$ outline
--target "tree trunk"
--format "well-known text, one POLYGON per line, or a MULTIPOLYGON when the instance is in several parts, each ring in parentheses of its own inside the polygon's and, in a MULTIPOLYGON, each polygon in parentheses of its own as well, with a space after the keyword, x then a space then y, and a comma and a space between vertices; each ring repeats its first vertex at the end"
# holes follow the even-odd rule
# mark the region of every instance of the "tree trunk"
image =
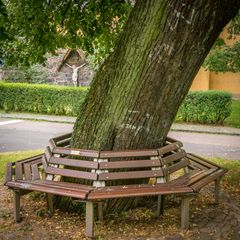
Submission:
POLYGON ((101 150, 122 149, 135 149, 159 147, 163 142, 169 130, 180 105, 188 91, 195 76, 209 51, 222 29, 237 12, 240 5, 240 0, 205 0, 199 1, 195 0, 151 0, 137 0, 126 26, 114 51, 105 62, 97 73, 75 124, 71 147, 101 150))

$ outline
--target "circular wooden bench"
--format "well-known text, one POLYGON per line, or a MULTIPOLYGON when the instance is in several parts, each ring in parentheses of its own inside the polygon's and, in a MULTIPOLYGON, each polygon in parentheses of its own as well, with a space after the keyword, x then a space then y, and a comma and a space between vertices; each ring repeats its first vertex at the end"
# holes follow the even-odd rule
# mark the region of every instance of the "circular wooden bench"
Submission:
POLYGON ((173 194, 181 196, 181 228, 188 228, 189 224, 189 204, 190 198, 200 191, 200 189, 211 182, 215 181, 215 198, 217 203, 219 200, 219 188, 220 180, 226 170, 198 156, 192 154, 188 154, 181 148, 183 143, 171 138, 167 138, 164 146, 157 149, 117 151, 98 151, 79 149, 73 149, 68 146, 71 138, 71 134, 67 134, 62 136, 50 139, 49 144, 44 154, 35 156, 34 157, 7 164, 6 180, 5 185, 12 189, 14 194, 14 220, 20 221, 20 196, 31 191, 37 191, 47 193, 48 206, 50 211, 53 211, 52 195, 58 195, 76 198, 86 202, 86 233, 88 237, 94 237, 94 203, 97 203, 99 219, 103 219, 102 206, 102 201, 114 198, 134 197, 158 195, 157 214, 163 213, 163 201, 165 195, 173 194), (75 179, 83 179, 83 183, 64 182, 60 180, 62 176, 75 179), (134 180, 134 184, 129 184, 129 180, 134 180))

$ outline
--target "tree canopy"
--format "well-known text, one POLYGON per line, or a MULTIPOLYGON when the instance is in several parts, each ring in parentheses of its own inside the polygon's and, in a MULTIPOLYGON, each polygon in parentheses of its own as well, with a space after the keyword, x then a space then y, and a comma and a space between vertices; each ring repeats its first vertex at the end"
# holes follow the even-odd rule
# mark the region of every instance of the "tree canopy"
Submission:
POLYGON ((130 1, 118 0, 111 0, 107 1, 101 0, 70 0, 66 1, 56 0, 47 0, 43 1, 37 0, 27 0, 23 1, 15 0, 5 1, 7 0, 0 0, 0 27, 1 31, 0 42, 0 53, 6 60, 7 64, 15 64, 26 65, 38 62, 44 62, 44 56, 46 52, 54 53, 57 48, 81 48, 88 52, 96 55, 96 61, 100 61, 108 53, 112 50, 128 16, 132 7, 130 1))
MULTIPOLYGON (((27 66, 36 63, 44 63, 46 53, 54 53, 59 48, 81 48, 92 55, 92 61, 97 65, 103 61, 110 52, 112 52, 128 18, 135 1, 127 0, 111 0, 107 1, 101 0, 96 1, 92 0, 70 0, 66 1, 54 0, 47 0, 43 1, 35 0, 28 0, 24 1, 14 0, 0 0, 0 58, 4 58, 8 65, 23 65, 27 66)), ((218 40, 204 63, 204 67, 210 70, 222 72, 230 71, 235 72, 240 71, 240 59, 239 61, 240 49, 238 42, 232 48, 223 43, 220 47, 218 40)), ((240 33, 240 12, 232 21, 228 28, 230 37, 240 33)))

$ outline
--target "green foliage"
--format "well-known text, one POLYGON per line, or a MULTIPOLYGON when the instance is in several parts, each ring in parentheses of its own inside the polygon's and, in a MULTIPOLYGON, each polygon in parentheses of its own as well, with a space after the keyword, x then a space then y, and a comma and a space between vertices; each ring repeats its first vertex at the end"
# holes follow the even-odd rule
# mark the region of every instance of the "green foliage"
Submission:
POLYGON ((1 47, 0 43, 0 49, 4 49, 3 56, 6 60, 6 64, 11 65, 28 65, 34 63, 43 63, 45 60, 44 55, 48 52, 53 54, 57 48, 81 48, 91 54, 97 55, 95 61, 99 62, 103 58, 112 50, 115 45, 119 35, 129 15, 131 9, 131 5, 128 1, 102 0, 97 1, 93 0, 73 0, 63 1, 59 0, 51 1, 27 0, 25 1, 13 0, 1 2, 6 14, 3 20, 3 24, 11 23, 7 31, 14 38, 10 41, 5 42, 1 47))
POLYGON ((177 121, 181 121, 201 123, 205 123, 209 124, 214 123, 221 123, 230 115, 231 111, 231 94, 221 91, 196 91, 194 92, 189 92, 178 111, 176 119, 177 121))
POLYGON ((76 116, 88 90, 87 88, 79 87, 78 88, 46 85, 29 84, 21 83, 0 83, 0 108, 6 111, 20 111, 40 113, 61 115, 65 115, 76 116))
POLYGON ((232 110, 231 115, 224 121, 224 125, 225 124, 232 127, 240 128, 240 101, 238 100, 233 100, 232 105, 232 110))
POLYGON ((216 45, 210 52, 205 61, 203 65, 205 67, 209 70, 211 71, 222 72, 228 72, 226 71, 235 72, 239 72, 240 70, 240 42, 236 42, 232 47, 230 47, 224 44, 225 45, 216 45))
POLYGON ((232 37, 232 35, 240 35, 240 9, 239 11, 235 18, 232 19, 228 28, 228 32, 230 33, 230 37, 232 37))
POLYGON ((7 81, 5 82, 10 82, 29 83, 42 84, 46 83, 47 75, 47 73, 43 66, 39 65, 33 65, 30 67, 26 67, 22 66, 17 68, 11 68, 13 67, 8 68, 4 68, 4 70, 6 70, 10 71, 10 73, 5 80, 7 81))

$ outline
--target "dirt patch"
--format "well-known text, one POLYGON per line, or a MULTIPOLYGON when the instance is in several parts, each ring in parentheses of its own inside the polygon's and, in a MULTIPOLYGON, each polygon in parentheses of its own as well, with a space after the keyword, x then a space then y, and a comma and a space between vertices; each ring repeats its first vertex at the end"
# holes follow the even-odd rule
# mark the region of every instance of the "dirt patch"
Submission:
MULTIPOLYGON (((166 200, 166 209, 164 215, 158 218, 154 217, 154 205, 149 208, 140 208, 126 212, 120 215, 110 216, 102 223, 97 222, 95 230, 98 240, 109 240, 113 239, 130 240, 181 240, 183 239, 196 240, 200 239, 205 240, 235 240, 240 239, 240 196, 239 192, 224 189, 221 196, 221 201, 219 205, 213 204, 213 185, 204 189, 204 192, 200 193, 198 197, 192 200, 191 204, 190 223, 190 229, 186 231, 181 230, 179 225, 180 221, 180 201, 176 198, 171 197, 166 200)), ((56 211, 52 217, 48 215, 45 202, 42 195, 39 195, 33 199, 31 196, 24 196, 21 200, 22 212, 23 220, 19 223, 14 223, 12 213, 12 194, 7 188, 1 185, 0 188, 0 240, 12 240, 16 239, 25 240, 58 240, 78 239, 82 240, 87 239, 85 236, 85 225, 84 214, 70 214, 56 211)))

